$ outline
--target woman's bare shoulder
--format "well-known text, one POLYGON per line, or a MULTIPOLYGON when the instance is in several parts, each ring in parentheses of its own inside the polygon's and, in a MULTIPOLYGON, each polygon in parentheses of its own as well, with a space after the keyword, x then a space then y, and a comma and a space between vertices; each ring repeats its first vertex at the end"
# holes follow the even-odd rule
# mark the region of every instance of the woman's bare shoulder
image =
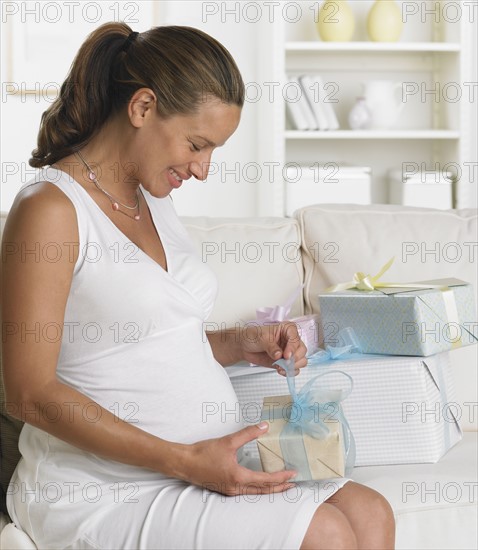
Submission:
POLYGON ((78 242, 78 230, 75 207, 66 194, 53 183, 45 181, 41 181, 25 187, 18 193, 8 214, 4 230, 4 240, 13 241, 47 241, 60 238, 64 241, 68 240, 78 242))

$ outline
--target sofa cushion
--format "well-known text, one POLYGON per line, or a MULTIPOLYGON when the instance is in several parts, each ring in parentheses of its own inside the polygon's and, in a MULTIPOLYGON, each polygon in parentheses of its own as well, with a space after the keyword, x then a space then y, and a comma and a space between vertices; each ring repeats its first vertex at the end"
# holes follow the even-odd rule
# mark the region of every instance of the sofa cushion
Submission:
MULTIPOLYGON (((219 287, 214 309, 209 317, 208 322, 229 327, 240 321, 248 321, 256 318, 256 309, 263 306, 274 306, 283 304, 299 287, 303 282, 303 273, 300 243, 299 227, 296 220, 284 218, 229 218, 181 217, 183 222, 204 262, 214 271, 218 279, 219 287)), ((303 314, 303 306, 302 295, 295 300, 290 315, 298 316, 303 314)))
POLYGON ((303 249, 306 287, 305 292, 306 308, 314 311, 318 306, 317 294, 332 284, 351 280, 355 271, 363 271, 374 275, 392 257, 396 258, 383 280, 406 282, 442 277, 456 277, 475 284, 477 277, 478 254, 477 233, 477 210, 439 210, 388 205, 314 205, 297 210, 294 214, 300 224, 303 237, 303 249))
MULTIPOLYGON (((425 280, 446 277, 455 277, 475 284, 475 302, 477 293, 478 267, 478 222, 477 210, 440 210, 389 205, 313 205, 297 210, 294 214, 301 227, 305 283, 304 296, 306 312, 319 313, 318 293, 331 285, 352 280, 354 272, 361 271, 375 275, 391 257, 395 257, 395 261, 382 280, 403 282, 425 280)), ((478 400, 477 359, 477 345, 456 350, 451 354, 456 388, 458 396, 460 421, 464 429, 477 429, 476 404, 478 400)))
POLYGON ((476 511, 478 501, 477 440, 478 433, 466 433, 463 440, 454 447, 436 464, 425 464, 361 467, 353 469, 351 477, 356 481, 374 489, 385 496, 393 508, 396 521, 396 550, 435 549, 478 549, 478 517, 476 511))
POLYGON ((7 513, 6 506, 6 494, 8 486, 14 470, 21 456, 18 447, 18 441, 20 432, 23 426, 23 422, 9 416, 6 411, 5 396, 3 378, 3 371, 1 363, 1 353, 0 355, 0 511, 7 513))
POLYGON ((37 546, 33 542, 27 534, 18 528, 12 523, 8 523, 0 532, 0 548, 11 550, 36 550, 37 546))
MULTIPOLYGON (((8 485, 14 470, 20 458, 20 454, 18 448, 18 439, 23 423, 20 421, 9 416, 6 411, 5 395, 3 379, 2 356, 0 348, 0 510, 7 514, 6 505, 6 493, 8 485)), ((0 240, 2 234, 6 218, 6 214, 1 212, 0 219, 0 240)))

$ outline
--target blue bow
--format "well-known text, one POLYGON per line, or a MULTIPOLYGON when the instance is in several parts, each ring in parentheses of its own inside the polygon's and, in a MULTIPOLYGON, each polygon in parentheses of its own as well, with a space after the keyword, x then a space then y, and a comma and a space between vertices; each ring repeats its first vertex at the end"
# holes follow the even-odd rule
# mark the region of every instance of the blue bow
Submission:
POLYGON ((321 349, 307 358, 308 365, 320 364, 331 360, 357 358, 362 352, 358 339, 353 328, 347 327, 338 332, 337 336, 338 346, 332 346, 326 345, 325 350, 321 349))

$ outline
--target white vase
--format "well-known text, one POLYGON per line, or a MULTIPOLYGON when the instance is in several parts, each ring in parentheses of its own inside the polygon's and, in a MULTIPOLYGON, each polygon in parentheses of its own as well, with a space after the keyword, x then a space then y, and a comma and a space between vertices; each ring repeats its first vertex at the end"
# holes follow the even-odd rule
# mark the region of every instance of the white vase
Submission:
POLYGON ((392 129, 398 120, 405 104, 402 100, 402 82, 397 82, 385 80, 376 80, 365 83, 363 96, 364 96, 368 107, 372 115, 371 129, 392 129))
POLYGON ((354 105, 349 114, 348 120, 350 128, 354 130, 367 129, 370 127, 372 119, 371 113, 366 103, 365 97, 358 97, 354 105))

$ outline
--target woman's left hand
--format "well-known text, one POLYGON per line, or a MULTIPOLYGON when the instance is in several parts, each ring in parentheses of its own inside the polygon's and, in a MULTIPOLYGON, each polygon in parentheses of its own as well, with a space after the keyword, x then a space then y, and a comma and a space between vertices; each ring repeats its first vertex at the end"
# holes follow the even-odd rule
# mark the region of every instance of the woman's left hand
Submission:
POLYGON ((295 376, 299 373, 301 368, 307 366, 307 360, 305 356, 307 351, 305 344, 301 340, 295 323, 285 321, 280 323, 267 325, 254 325, 244 327, 242 331, 241 346, 244 360, 257 365, 273 368, 277 370, 281 375, 286 376, 286 371, 277 365, 272 364, 280 358, 289 359, 293 356, 295 364, 295 376))

